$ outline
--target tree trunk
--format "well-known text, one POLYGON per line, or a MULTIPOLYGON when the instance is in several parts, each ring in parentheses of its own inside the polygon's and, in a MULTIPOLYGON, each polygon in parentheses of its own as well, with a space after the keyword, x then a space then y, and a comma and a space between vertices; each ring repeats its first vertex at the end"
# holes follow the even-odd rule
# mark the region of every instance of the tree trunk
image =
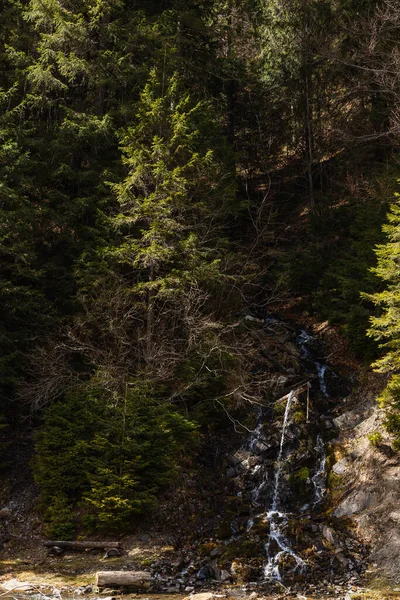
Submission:
POLYGON ((151 585, 151 575, 149 572, 139 571, 102 571, 96 573, 95 584, 100 587, 117 586, 124 586, 141 589, 149 589, 151 585))

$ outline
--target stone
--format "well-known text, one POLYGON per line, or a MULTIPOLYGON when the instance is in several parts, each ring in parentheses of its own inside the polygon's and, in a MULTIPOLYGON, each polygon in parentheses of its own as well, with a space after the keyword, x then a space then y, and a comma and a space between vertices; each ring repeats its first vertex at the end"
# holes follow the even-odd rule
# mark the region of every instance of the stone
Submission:
POLYGON ((226 471, 226 476, 227 478, 231 478, 235 477, 236 473, 236 472, 235 468, 231 467, 229 467, 226 471))
POLYGON ((103 559, 111 558, 113 557, 117 557, 121 556, 121 552, 119 549, 115 548, 109 548, 105 553, 103 557, 103 559))
POLYGON ((335 463, 332 468, 333 472, 337 475, 343 475, 348 467, 349 466, 349 462, 347 458, 345 456, 344 458, 335 463))
POLYGON ((341 502, 334 512, 334 517, 348 517, 358 513, 376 504, 378 500, 377 494, 365 489, 358 491, 341 502))
POLYGON ((53 546, 49 549, 48 553, 55 556, 59 556, 63 554, 64 554, 65 550, 57 546, 53 546))
POLYGON ((93 593, 93 587, 92 585, 88 585, 84 587, 82 591, 83 594, 88 594, 93 593))
POLYGON ((210 592, 203 592, 205 593, 200 593, 192 594, 189 596, 190 600, 213 600, 214 598, 214 594, 210 592))
POLYGON ((230 573, 226 570, 221 570, 220 577, 220 581, 223 583, 232 579, 232 577, 230 573))
POLYGON ((210 552, 210 556, 213 558, 216 558, 221 556, 223 551, 222 550, 221 548, 215 548, 210 552))
POLYGON ((330 544, 335 545, 336 543, 336 537, 335 537, 333 532, 332 529, 325 525, 324 525, 322 529, 322 534, 323 536, 330 544))

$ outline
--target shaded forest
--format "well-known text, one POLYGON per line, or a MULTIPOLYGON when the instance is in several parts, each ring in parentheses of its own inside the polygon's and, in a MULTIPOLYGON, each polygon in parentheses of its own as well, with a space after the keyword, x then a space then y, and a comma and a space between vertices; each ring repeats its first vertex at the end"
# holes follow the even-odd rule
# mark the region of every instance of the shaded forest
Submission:
POLYGON ((0 399, 3 477, 9 468, 9 446, 16 432, 34 432, 35 456, 31 465, 40 491, 39 502, 49 537, 72 539, 78 531, 124 532, 156 507, 158 496, 176 481, 182 465, 196 460, 200 439, 207 432, 218 431, 231 412, 261 401, 266 375, 250 371, 252 349, 240 319, 246 309, 262 317, 290 303, 295 311, 328 322, 344 335, 357 358, 393 376, 382 398, 395 447, 400 444, 399 309, 400 210, 396 196, 399 169, 400 101, 400 9, 394 0, 142 0, 2 0, 0 35, 0 300, 0 399))

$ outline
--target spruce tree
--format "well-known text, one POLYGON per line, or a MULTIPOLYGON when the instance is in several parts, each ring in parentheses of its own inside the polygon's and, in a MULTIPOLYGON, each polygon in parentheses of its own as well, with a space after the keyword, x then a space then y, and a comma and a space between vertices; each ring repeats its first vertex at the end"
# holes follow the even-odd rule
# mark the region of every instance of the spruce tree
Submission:
MULTIPOLYGON (((400 449, 400 376, 398 372, 400 368, 400 272, 399 268, 400 254, 400 202, 391 205, 388 215, 388 222, 383 228, 388 240, 385 244, 379 245, 376 250, 377 264, 373 271, 382 281, 384 286, 383 290, 369 296, 380 312, 379 316, 372 317, 368 335, 378 341, 383 352, 381 357, 372 365, 378 372, 389 373, 391 377, 387 386, 380 398, 380 402, 387 410, 386 424, 389 431, 394 435, 396 447, 400 449)), ((395 194, 399 199, 400 194, 395 194)))

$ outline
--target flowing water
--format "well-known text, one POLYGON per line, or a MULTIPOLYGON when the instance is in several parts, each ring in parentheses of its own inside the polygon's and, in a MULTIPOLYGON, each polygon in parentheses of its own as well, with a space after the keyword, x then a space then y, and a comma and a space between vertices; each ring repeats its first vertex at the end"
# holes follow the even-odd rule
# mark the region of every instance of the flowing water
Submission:
POLYGON ((283 533, 284 528, 288 520, 288 515, 284 512, 280 511, 280 482, 282 466, 282 459, 285 440, 285 436, 291 404, 294 397, 294 391, 291 391, 288 397, 285 410, 279 451, 275 473, 274 487, 271 508, 265 515, 265 519, 269 521, 270 529, 268 539, 265 546, 267 558, 267 563, 264 570, 264 576, 268 579, 275 579, 281 582, 281 575, 279 569, 279 563, 284 554, 291 556, 294 560, 296 564, 296 568, 305 569, 305 562, 291 549, 288 542, 283 533), (278 552, 273 552, 273 546, 275 546, 275 551, 278 547, 278 552))
MULTIPOLYGON (((269 523, 269 533, 265 545, 265 549, 267 562, 264 568, 264 578, 281 581, 280 565, 283 559, 290 557, 290 561, 293 565, 292 571, 302 571, 307 567, 302 558, 296 554, 285 534, 288 521, 297 516, 285 510, 282 499, 282 480, 283 470, 295 448, 295 444, 287 445, 287 432, 290 422, 290 413, 295 397, 294 389, 288 395, 284 413, 278 453, 272 483, 268 475, 268 461, 264 461, 260 457, 264 450, 268 448, 268 440, 263 432, 264 424, 264 415, 262 407, 258 415, 257 425, 250 437, 247 444, 247 449, 253 457, 258 456, 258 462, 253 466, 249 468, 253 483, 252 492, 252 505, 255 510, 253 515, 248 521, 246 529, 249 533, 257 519, 269 523), (267 498, 270 498, 270 507, 266 510, 267 498)), ((325 482, 326 478, 326 453, 322 437, 318 434, 314 444, 313 453, 316 462, 308 483, 313 494, 312 499, 300 509, 297 519, 306 511, 311 512, 323 501, 326 490, 325 482)), ((316 340, 305 331, 301 331, 296 340, 303 360, 311 366, 318 379, 320 392, 324 397, 328 396, 325 377, 328 366, 313 358, 312 351, 312 345, 316 340)), ((248 460, 249 465, 253 464, 248 460)))

